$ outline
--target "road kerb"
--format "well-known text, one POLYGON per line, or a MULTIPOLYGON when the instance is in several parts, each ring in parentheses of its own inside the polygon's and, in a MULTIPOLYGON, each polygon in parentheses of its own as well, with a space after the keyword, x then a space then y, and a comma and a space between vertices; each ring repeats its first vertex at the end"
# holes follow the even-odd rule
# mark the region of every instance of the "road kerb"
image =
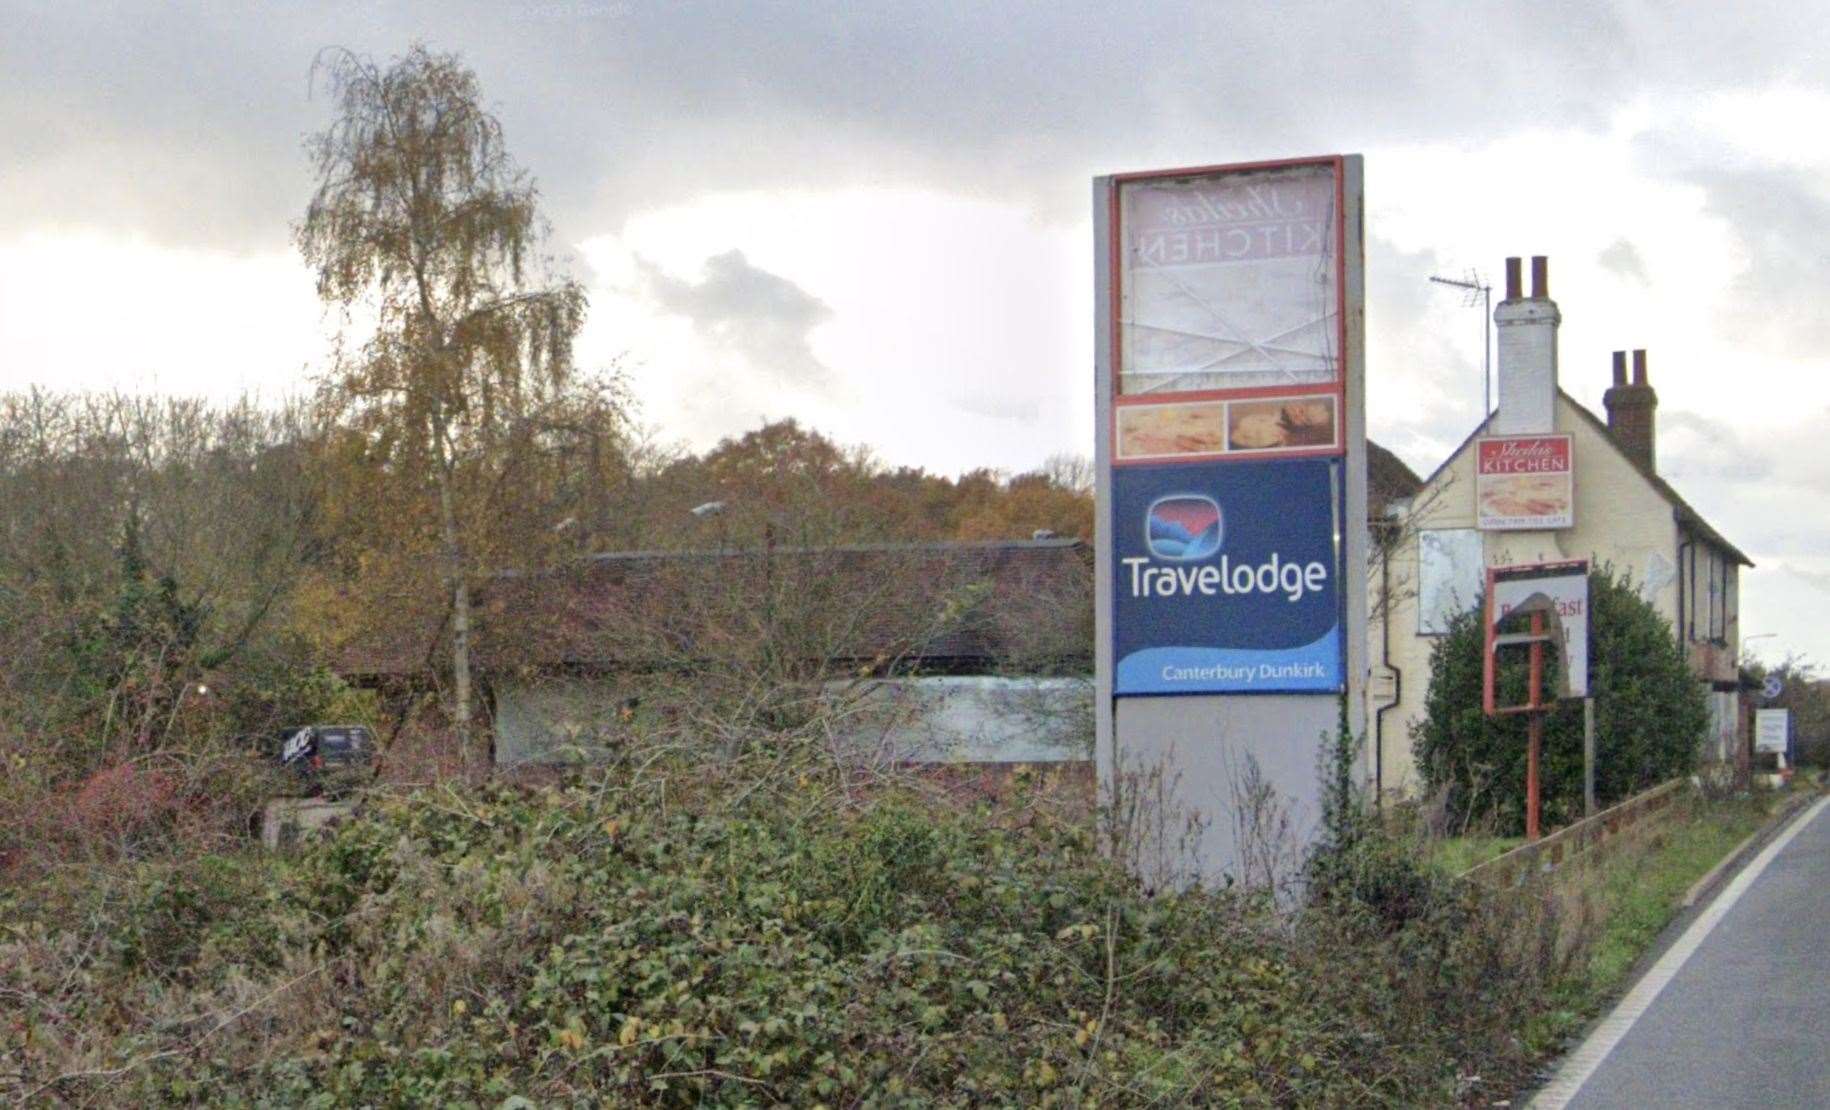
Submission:
POLYGON ((1769 838, 1788 823, 1796 813, 1814 800, 1811 795, 1802 795, 1792 801, 1770 820, 1750 834, 1689 888, 1680 903, 1681 909, 1690 909, 1714 891, 1728 874, 1732 873, 1747 857, 1756 845, 1769 838))
POLYGON ((1771 862, 1830 802, 1830 796, 1819 799, 1791 822, 1730 882, 1576 1049, 1567 1056, 1553 1077, 1530 1102, 1531 1110, 1560 1110, 1567 1106, 1697 949, 1771 862))

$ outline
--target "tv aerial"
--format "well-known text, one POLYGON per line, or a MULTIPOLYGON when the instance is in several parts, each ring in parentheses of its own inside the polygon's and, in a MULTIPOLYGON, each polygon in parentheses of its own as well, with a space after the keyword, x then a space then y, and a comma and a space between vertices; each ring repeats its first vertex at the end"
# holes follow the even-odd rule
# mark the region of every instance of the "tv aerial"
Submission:
POLYGON ((1493 411, 1491 392, 1491 326, 1492 318, 1490 298, 1491 286, 1482 279, 1478 271, 1470 268, 1463 278, 1457 279, 1433 275, 1428 278, 1430 282, 1463 290, 1463 307, 1472 307, 1478 302, 1483 308, 1483 404, 1482 417, 1483 423, 1493 411))

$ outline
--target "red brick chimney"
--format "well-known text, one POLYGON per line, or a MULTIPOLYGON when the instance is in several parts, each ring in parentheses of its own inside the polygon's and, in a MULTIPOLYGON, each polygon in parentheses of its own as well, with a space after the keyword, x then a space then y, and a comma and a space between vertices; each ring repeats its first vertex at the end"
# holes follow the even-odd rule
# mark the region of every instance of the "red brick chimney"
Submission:
POLYGON ((1648 472, 1656 474, 1656 418, 1657 396, 1647 379, 1646 350, 1634 350, 1632 381, 1627 380, 1625 351, 1613 352, 1613 385, 1604 395, 1610 433, 1620 448, 1648 472))

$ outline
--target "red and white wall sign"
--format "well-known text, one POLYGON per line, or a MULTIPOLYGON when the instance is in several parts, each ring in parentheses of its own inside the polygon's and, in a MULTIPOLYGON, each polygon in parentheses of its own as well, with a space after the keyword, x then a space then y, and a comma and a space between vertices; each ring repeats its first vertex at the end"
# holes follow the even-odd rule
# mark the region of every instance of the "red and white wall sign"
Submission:
POLYGON ((1482 438, 1477 441, 1476 498, 1480 530, 1544 530, 1574 527, 1573 451, 1571 435, 1566 434, 1482 438))

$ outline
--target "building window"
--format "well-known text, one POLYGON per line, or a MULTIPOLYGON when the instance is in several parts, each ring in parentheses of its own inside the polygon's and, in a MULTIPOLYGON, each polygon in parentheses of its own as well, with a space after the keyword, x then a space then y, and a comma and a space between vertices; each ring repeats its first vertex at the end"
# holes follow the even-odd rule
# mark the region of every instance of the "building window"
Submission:
POLYGON ((1725 561, 1725 640, 1733 641, 1738 639, 1738 566, 1732 561, 1725 561))
POLYGON ((1685 598, 1683 635, 1688 641, 1697 641, 1697 611, 1698 605, 1697 558, 1698 546, 1693 539, 1686 547, 1686 565, 1679 570, 1683 577, 1685 598))
POLYGON ((1718 551, 1710 549, 1706 561, 1708 580, 1709 620, 1708 624, 1710 641, 1721 643, 1725 638, 1725 603, 1724 560, 1718 551))

